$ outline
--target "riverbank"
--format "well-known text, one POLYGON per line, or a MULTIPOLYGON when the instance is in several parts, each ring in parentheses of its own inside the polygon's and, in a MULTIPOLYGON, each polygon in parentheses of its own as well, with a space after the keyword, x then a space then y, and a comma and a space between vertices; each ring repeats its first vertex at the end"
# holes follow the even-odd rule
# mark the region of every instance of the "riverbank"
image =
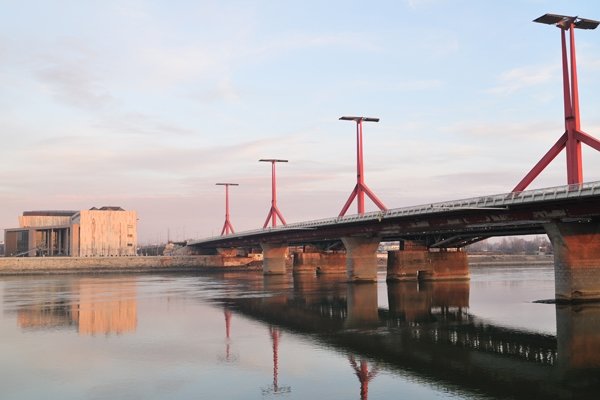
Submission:
POLYGON ((229 258, 216 255, 200 255, 198 256, 147 256, 125 257, 8 257, 0 257, 0 275, 43 274, 84 273, 104 273, 137 272, 141 273, 154 272, 216 271, 231 270, 260 270, 261 266, 253 265, 252 259, 243 257, 229 258))
MULTIPOLYGON (((0 275, 41 274, 86 273, 103 273, 138 272, 142 273, 161 272, 177 272, 200 271, 206 272, 230 270, 259 271, 263 269, 261 263, 247 257, 225 257, 218 255, 195 255, 193 256, 147 256, 123 257, 0 257, 0 275)), ((530 266, 553 265, 553 255, 498 255, 477 254, 468 256, 469 266, 475 267, 490 266, 513 266, 517 265, 530 266)), ((378 266, 381 270, 386 268, 387 256, 378 257, 378 266)))
POLYGON ((521 265, 525 266, 540 265, 553 265, 554 261, 554 258, 552 254, 535 255, 510 255, 498 254, 494 255, 486 254, 469 254, 468 257, 469 266, 512 266, 521 265))

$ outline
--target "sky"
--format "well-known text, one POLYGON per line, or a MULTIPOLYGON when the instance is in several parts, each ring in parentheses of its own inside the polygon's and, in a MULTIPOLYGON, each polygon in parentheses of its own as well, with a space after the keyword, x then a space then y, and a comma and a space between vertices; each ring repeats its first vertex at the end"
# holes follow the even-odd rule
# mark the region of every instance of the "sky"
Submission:
MULTIPOLYGON (((337 120, 344 115, 379 117, 380 123, 364 123, 365 182, 389 208, 509 192, 564 132, 559 28, 531 22, 547 12, 600 20, 600 2, 593 0, 516 0, 276 1, 60 1, 0 0, 0 229, 18 227, 18 215, 27 210, 77 210, 110 205, 138 211, 140 244, 205 237, 219 234, 224 222, 224 189, 215 182, 235 182, 241 186, 231 188, 231 221, 236 231, 261 228, 271 205, 271 165, 257 162, 262 158, 288 159, 290 163, 277 165, 278 205, 288 223, 337 216, 356 183, 355 123, 337 120)), ((600 139, 600 29, 576 31, 582 130, 600 139)), ((529 188, 540 188, 567 184, 564 150, 529 188)), ((600 154, 583 146, 584 181, 600 181, 600 154)), ((377 209, 367 200, 367 210, 377 209)))

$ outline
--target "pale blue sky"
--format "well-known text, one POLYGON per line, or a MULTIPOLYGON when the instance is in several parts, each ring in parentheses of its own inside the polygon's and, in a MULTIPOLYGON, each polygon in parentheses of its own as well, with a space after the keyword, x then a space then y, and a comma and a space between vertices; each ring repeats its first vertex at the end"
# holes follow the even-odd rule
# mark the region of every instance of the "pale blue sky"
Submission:
MULTIPOLYGON (((546 12, 600 19, 600 2, 535 0, 479 1, 410 0, 361 2, 357 1, 17 1, 1 0, 0 21, 0 125, 3 139, 0 154, 0 228, 15 227, 21 211, 36 209, 85 209, 93 206, 118 205, 139 211, 140 243, 171 239, 180 239, 218 234, 223 224, 223 189, 213 183, 231 180, 242 185, 232 189, 232 221, 237 231, 261 227, 270 205, 270 168, 258 158, 288 158, 290 162, 278 168, 280 208, 288 222, 336 216, 355 184, 355 132, 353 123, 338 121, 341 115, 364 115, 382 118, 379 124, 364 124, 366 182, 389 208, 510 191, 563 132, 559 29, 530 22, 546 12)), ((577 36, 582 129, 600 138, 600 31, 578 31, 577 36)), ((566 184, 564 155, 560 155, 532 188, 566 184)), ((585 181, 600 180, 600 153, 584 149, 585 181)))

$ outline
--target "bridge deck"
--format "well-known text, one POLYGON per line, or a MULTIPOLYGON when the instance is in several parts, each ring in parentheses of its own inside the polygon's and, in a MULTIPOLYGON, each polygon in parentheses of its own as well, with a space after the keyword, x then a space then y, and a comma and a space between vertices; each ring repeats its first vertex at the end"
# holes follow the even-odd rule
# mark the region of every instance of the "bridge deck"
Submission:
POLYGON ((257 245, 261 242, 286 242, 290 244, 335 241, 343 236, 354 235, 378 235, 384 240, 424 240, 431 246, 447 247, 460 246, 493 236, 545 233, 543 225, 553 220, 572 220, 591 218, 600 216, 600 182, 591 182, 580 185, 569 185, 450 201, 373 212, 294 223, 279 227, 246 231, 221 237, 214 237, 187 242, 189 246, 204 247, 229 247, 257 245))

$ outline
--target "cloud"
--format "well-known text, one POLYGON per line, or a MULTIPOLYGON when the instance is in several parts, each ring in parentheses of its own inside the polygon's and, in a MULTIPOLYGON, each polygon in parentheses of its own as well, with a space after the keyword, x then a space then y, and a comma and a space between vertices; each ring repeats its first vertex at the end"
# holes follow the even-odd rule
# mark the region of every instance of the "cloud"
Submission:
POLYGON ((266 41, 261 44, 248 48, 247 54, 253 56, 258 55, 272 57, 278 54, 292 50, 312 48, 323 48, 327 47, 351 49, 357 51, 365 51, 374 52, 381 51, 382 47, 376 43, 374 39, 370 38, 364 34, 358 34, 350 32, 343 32, 332 34, 298 34, 298 33, 287 35, 266 41))
POLYGON ((196 43, 192 46, 162 46, 158 44, 141 48, 137 53, 135 59, 135 68, 130 70, 135 73, 134 79, 141 79, 143 84, 155 88, 174 86, 181 83, 199 80, 209 80, 217 76, 225 76, 231 63, 231 58, 226 47, 214 47, 204 44, 196 43))
POLYGON ((54 47, 52 54, 38 54, 33 56, 32 63, 36 64, 34 74, 48 92, 61 102, 79 108, 94 110, 107 107, 116 101, 104 85, 104 79, 99 71, 95 70, 95 66, 98 62, 97 56, 86 45, 74 40, 68 40, 54 47))
POLYGON ((211 103, 220 101, 231 102, 238 102, 241 98, 241 91, 233 85, 232 79, 228 76, 220 78, 217 82, 203 91, 193 95, 191 97, 205 103, 211 103))
POLYGON ((499 140, 503 138, 517 138, 522 141, 546 139, 554 133, 557 138, 563 133, 561 119, 543 121, 535 120, 513 122, 495 121, 494 122, 476 121, 461 122, 445 126, 442 130, 447 133, 464 137, 473 137, 480 139, 499 140))
POLYGON ((167 138, 174 136, 187 136, 196 132, 193 130, 168 121, 165 121, 159 117, 139 112, 115 112, 105 115, 99 116, 97 122, 92 126, 113 135, 130 134, 144 136, 157 136, 161 135, 167 138))
POLYGON ((501 74, 498 79, 499 83, 494 87, 489 89, 487 92, 492 94, 505 95, 509 95, 522 89, 541 85, 556 79, 559 71, 559 67, 553 64, 554 65, 538 66, 530 66, 515 68, 501 74))
POLYGON ((373 80, 360 80, 345 84, 346 87, 350 86, 354 89, 367 90, 375 92, 405 92, 409 91, 413 92, 428 91, 434 90, 444 86, 444 81, 437 79, 415 79, 411 80, 404 80, 382 84, 374 83, 373 80))
POLYGON ((409 7, 413 9, 416 9, 424 6, 428 6, 437 2, 439 2, 439 0, 405 0, 409 7))

